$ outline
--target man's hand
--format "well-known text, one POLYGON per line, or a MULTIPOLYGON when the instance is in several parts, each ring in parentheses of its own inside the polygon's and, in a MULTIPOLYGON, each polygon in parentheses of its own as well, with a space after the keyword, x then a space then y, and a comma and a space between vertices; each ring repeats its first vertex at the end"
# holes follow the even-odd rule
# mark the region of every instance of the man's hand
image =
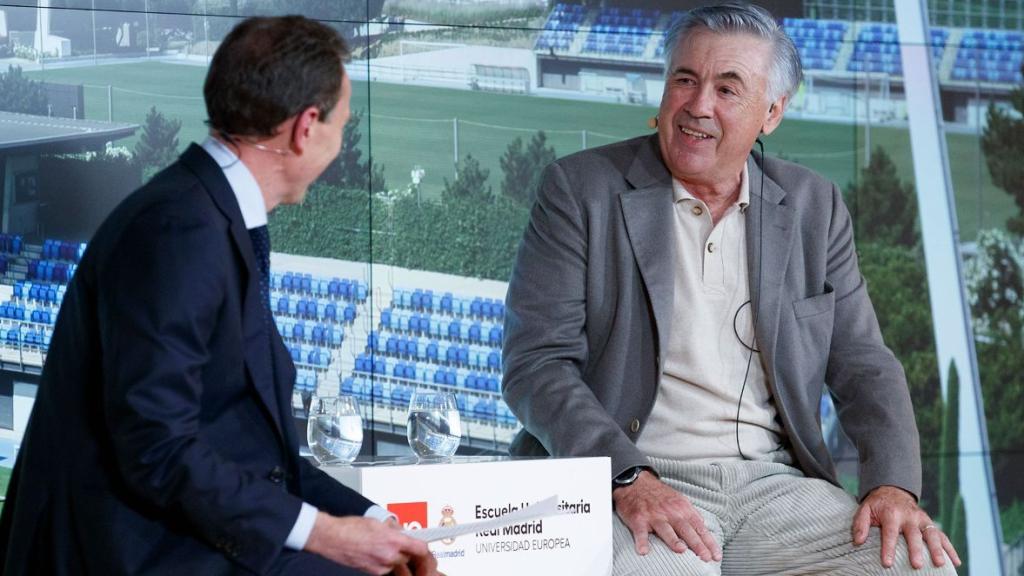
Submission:
POLYGON ((919 569, 925 565, 924 555, 926 546, 934 566, 939 567, 945 564, 944 550, 957 567, 962 563, 947 536, 933 524, 929 516, 918 507, 914 497, 903 489, 893 486, 880 486, 870 492, 864 499, 854 517, 852 529, 854 546, 862 545, 866 540, 871 526, 879 526, 881 533, 881 559, 883 567, 888 568, 893 565, 896 545, 901 532, 906 539, 912 568, 919 569))
POLYGON ((662 539, 671 550, 681 554, 689 548, 705 562, 721 560, 721 551, 711 532, 707 529, 700 514, 691 504, 688 499, 660 481, 656 476, 645 469, 633 484, 614 489, 613 496, 616 511, 633 535, 637 554, 644 555, 649 551, 649 536, 652 532, 662 539))
POLYGON ((399 576, 439 576, 436 560, 430 552, 426 543, 412 538, 402 533, 395 523, 383 523, 375 519, 360 517, 336 517, 319 511, 305 549, 340 564, 375 575, 395 574, 399 576))

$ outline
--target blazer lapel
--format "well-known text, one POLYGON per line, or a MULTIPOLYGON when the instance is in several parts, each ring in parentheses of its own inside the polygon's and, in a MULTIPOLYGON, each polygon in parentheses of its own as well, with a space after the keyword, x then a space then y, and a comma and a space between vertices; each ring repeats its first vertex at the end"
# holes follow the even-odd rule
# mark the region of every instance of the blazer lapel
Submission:
POLYGON ((636 189, 621 194, 619 199, 624 218, 627 235, 643 281, 651 301, 658 338, 659 350, 664 350, 671 327, 674 293, 674 273, 676 258, 675 212, 671 177, 662 162, 656 134, 643 143, 625 177, 636 189))
POLYGON ((242 322, 245 351, 245 363, 258 394, 272 418, 279 437, 286 441, 282 424, 282 410, 279 404, 276 381, 268 347, 258 281, 260 272, 250 238, 234 194, 221 169, 200 146, 193 144, 181 156, 182 163, 197 175, 215 203, 228 220, 231 237, 244 262, 246 277, 241 279, 245 289, 241 322, 242 322))
MULTIPOLYGON (((752 154, 748 162, 750 194, 750 204, 745 216, 746 226, 748 276, 752 303, 755 316, 755 334, 769 375, 774 375, 774 350, 776 345, 783 283, 789 262, 793 239, 794 215, 791 208, 781 203, 786 193, 771 178, 765 177, 759 164, 760 157, 752 154)), ((774 385, 775 377, 769 377, 770 385, 774 385)))

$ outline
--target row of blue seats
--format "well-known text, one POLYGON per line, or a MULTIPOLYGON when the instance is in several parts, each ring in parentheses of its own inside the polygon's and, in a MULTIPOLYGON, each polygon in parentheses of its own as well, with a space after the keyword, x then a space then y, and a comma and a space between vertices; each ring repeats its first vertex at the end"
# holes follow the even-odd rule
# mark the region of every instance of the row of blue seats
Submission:
POLYGON ((584 47, 584 51, 598 53, 631 56, 638 56, 643 54, 643 46, 610 44, 600 44, 588 42, 584 47))
POLYGON ((546 37, 542 36, 537 40, 536 49, 544 51, 550 49, 565 51, 569 50, 571 46, 571 41, 567 39, 548 38, 546 37))
POLYGON ((901 55, 898 53, 888 53, 863 52, 859 53, 855 53, 850 62, 893 62, 897 63, 901 62, 901 55))
POLYGON ((66 286, 57 284, 43 283, 19 280, 13 286, 13 294, 16 298, 21 299, 27 298, 28 300, 59 305, 66 290, 66 286))
POLYGON ((79 263, 86 248, 86 243, 78 243, 52 239, 48 239, 44 241, 42 249, 42 257, 45 259, 69 261, 79 263))
POLYGON ((631 34, 627 35, 595 32, 591 32, 586 39, 586 44, 598 44, 607 46, 615 44, 638 45, 645 46, 649 39, 649 35, 639 34, 631 34))
POLYGON ((841 41, 825 40, 806 40, 794 42, 800 51, 802 56, 805 52, 820 51, 824 51, 830 53, 838 52, 842 45, 841 41))
POLYGON ((625 32, 630 31, 634 32, 645 31, 649 33, 653 31, 657 23, 657 18, 653 17, 644 17, 616 16, 605 14, 600 14, 594 23, 593 28, 603 29, 601 31, 620 32, 625 32))
POLYGON ((34 259, 29 261, 28 266, 28 278, 67 284, 77 268, 76 264, 71 264, 60 262, 54 262, 46 260, 34 259))
POLYGON ((861 72, 884 73, 893 76, 902 76, 902 66, 899 61, 893 62, 863 61, 851 61, 848 67, 848 71, 855 72, 861 72))
POLYGON ((316 372, 311 370, 299 369, 296 373, 296 379, 294 389, 295 391, 312 393, 316 392, 318 381, 318 377, 316 372))
POLYGON ((389 308, 381 312, 381 327, 397 331, 415 334, 423 334, 455 341, 486 343, 493 346, 500 346, 502 342, 503 328, 502 324, 476 321, 466 321, 458 319, 450 320, 443 317, 439 318, 429 314, 412 313, 402 310, 393 310, 389 308))
POLYGON ((806 57, 802 56, 801 58, 804 69, 811 70, 832 70, 835 66, 836 61, 832 58, 814 57, 806 57))
POLYGON ((579 4, 574 4, 558 3, 552 10, 551 14, 563 17, 577 19, 581 21, 585 18, 586 8, 579 4))
POLYGON ((293 300, 290 296, 285 295, 271 298, 275 303, 274 310, 275 314, 314 320, 322 320, 343 323, 351 323, 356 318, 357 310, 354 304, 345 304, 343 308, 338 309, 340 304, 330 300, 308 299, 301 299, 293 300))
POLYGON ((968 60, 968 59, 979 60, 1010 61, 1015 61, 1019 62, 1024 57, 1024 53, 1020 50, 1000 50, 973 48, 961 48, 957 54, 957 61, 968 60))
POLYGON ((591 28, 589 32, 589 36, 594 37, 612 39, 619 37, 624 37, 635 36, 645 38, 649 38, 653 31, 649 28, 631 27, 616 27, 612 26, 596 25, 591 28))
POLYGON ((797 43, 802 40, 841 41, 845 35, 845 30, 834 30, 815 28, 784 28, 785 32, 797 43))
POLYGON ((616 16, 630 16, 635 18, 640 17, 651 17, 656 18, 660 16, 660 11, 655 9, 631 8, 622 8, 614 6, 603 7, 601 13, 616 16))
POLYGON ((21 235, 2 233, 0 236, 0 253, 16 255, 20 254, 23 246, 23 240, 21 235))
POLYGON ((459 386, 469 389, 499 392, 501 380, 499 374, 436 365, 425 362, 407 361, 394 361, 383 356, 362 354, 356 357, 354 372, 377 375, 451 386, 459 386))
POLYGON ((427 340, 414 337, 408 338, 390 336, 382 337, 374 337, 368 338, 367 349, 375 353, 404 358, 411 358, 439 363, 455 364, 475 368, 497 370, 501 370, 501 355, 499 350, 491 347, 450 343, 445 341, 427 340))
POLYGON ((1020 69, 1021 65, 1021 61, 1005 61, 983 60, 963 60, 956 63, 954 68, 960 68, 966 70, 988 70, 1006 72, 1014 72, 1020 69))
POLYGON ((316 346, 309 347, 301 345, 292 344, 287 346, 293 361, 298 364, 303 363, 320 367, 326 367, 330 365, 332 359, 329 351, 316 346))
POLYGON ((434 294, 432 290, 394 288, 392 292, 392 307, 432 312, 436 310, 452 315, 494 318, 504 318, 505 306, 503 300, 478 297, 456 297, 450 291, 440 295, 434 294))
POLYGON ((5 336, 6 343, 10 345, 16 345, 21 344, 29 346, 37 346, 47 350, 51 341, 51 335, 49 331, 33 329, 28 329, 23 332, 19 327, 14 327, 7 329, 5 336))
POLYGON ((272 284, 271 288, 286 292, 297 292, 312 296, 316 296, 324 298, 337 298, 362 302, 368 298, 368 287, 366 283, 359 280, 334 278, 330 279, 313 278, 311 274, 303 274, 288 272, 272 274, 272 284))
POLYGON ((1024 77, 1019 70, 1015 71, 981 70, 974 68, 954 68, 952 71, 952 79, 962 81, 978 81, 994 83, 1017 84, 1024 82, 1024 77))
MULTIPOLYGON (((352 395, 365 401, 388 405, 400 409, 407 408, 414 391, 411 387, 401 386, 386 386, 381 382, 357 376, 346 378, 342 381, 341 388, 342 393, 352 395)), ((486 398, 468 398, 462 394, 455 394, 456 402, 461 418, 471 418, 504 425, 514 425, 518 422, 505 404, 494 399, 486 398)))
POLYGON ((822 20, 808 19, 787 17, 783 19, 783 26, 787 28, 793 27, 812 28, 818 28, 832 30, 845 30, 848 25, 846 22, 834 20, 822 20))
POLYGON ((0 305, 0 318, 4 318, 44 324, 53 324, 57 316, 57 310, 47 307, 38 307, 32 306, 27 308, 23 305, 13 302, 7 302, 0 305))
POLYGON ((344 341, 344 332, 342 328, 323 324, 308 325, 303 322, 294 322, 282 319, 276 319, 278 331, 284 339, 304 343, 336 348, 341 346, 344 341))

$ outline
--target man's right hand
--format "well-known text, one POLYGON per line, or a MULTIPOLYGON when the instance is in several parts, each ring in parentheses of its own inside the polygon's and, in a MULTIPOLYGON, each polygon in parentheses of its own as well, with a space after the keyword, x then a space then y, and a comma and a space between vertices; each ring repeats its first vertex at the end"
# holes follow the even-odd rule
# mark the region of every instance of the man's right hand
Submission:
POLYGON ((647 554, 650 546, 649 537, 652 532, 664 541, 671 550, 683 554, 688 548, 705 562, 722 560, 721 550, 712 533, 706 527, 700 513, 695 509, 687 498, 663 483, 653 474, 645 469, 633 484, 613 489, 613 498, 616 512, 634 536, 636 552, 641 555, 647 554))
POLYGON ((306 550, 320 555, 337 563, 374 575, 396 574, 418 576, 439 576, 436 560, 430 552, 426 543, 405 535, 395 523, 383 523, 376 519, 361 517, 336 517, 319 511, 314 526, 307 541, 306 550))

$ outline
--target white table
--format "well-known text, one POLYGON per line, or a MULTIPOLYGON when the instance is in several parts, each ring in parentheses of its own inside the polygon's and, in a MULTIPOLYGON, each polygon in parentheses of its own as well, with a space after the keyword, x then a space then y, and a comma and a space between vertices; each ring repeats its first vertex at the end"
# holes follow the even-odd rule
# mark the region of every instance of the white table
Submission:
POLYGON ((547 459, 510 459, 490 457, 457 457, 449 463, 417 463, 414 458, 379 458, 369 461, 358 461, 352 466, 328 466, 323 469, 334 478, 395 513, 406 528, 413 529, 450 523, 466 523, 497 516, 556 494, 565 514, 503 528, 490 533, 476 533, 458 538, 451 542, 442 541, 429 544, 441 570, 449 576, 509 575, 522 576, 572 575, 607 576, 612 572, 612 520, 609 458, 547 459))

